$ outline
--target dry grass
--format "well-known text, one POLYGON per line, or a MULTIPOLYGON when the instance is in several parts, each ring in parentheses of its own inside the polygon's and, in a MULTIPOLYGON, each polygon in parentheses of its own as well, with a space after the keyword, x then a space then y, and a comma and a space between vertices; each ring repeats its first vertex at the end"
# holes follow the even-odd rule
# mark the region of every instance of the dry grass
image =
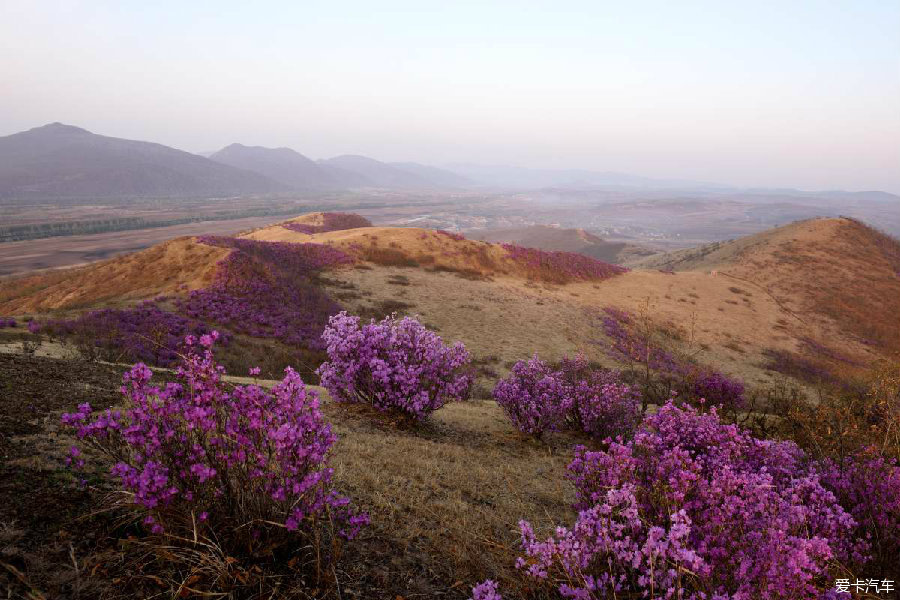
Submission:
POLYGON ((447 583, 461 582, 449 596, 463 598, 471 585, 491 576, 504 582, 507 590, 516 590, 522 583, 514 568, 515 558, 520 555, 517 522, 524 517, 546 532, 554 524, 572 520, 572 490, 564 478, 565 466, 571 459, 572 438, 550 435, 550 445, 535 443, 518 435, 493 401, 476 401, 452 404, 438 411, 420 432, 399 432, 365 412, 331 404, 325 408, 339 435, 333 462, 340 487, 371 512, 372 526, 361 546, 372 555, 372 577, 407 582, 405 596, 417 593, 430 597, 447 594, 447 583))

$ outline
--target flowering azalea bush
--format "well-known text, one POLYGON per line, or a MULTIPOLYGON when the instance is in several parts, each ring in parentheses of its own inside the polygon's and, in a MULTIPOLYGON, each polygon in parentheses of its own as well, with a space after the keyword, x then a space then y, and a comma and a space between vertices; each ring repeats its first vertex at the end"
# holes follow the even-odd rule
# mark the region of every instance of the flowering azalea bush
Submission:
POLYGON ((413 420, 422 420, 449 401, 464 399, 467 395, 473 379, 467 369, 471 357, 460 342, 447 347, 439 336, 411 317, 400 319, 390 316, 379 322, 361 323, 359 318, 342 312, 331 317, 323 334, 328 360, 317 369, 322 384, 336 401, 368 404, 380 410, 393 412, 413 420))
POLYGON ((366 227, 372 227, 371 221, 359 215, 351 213, 339 213, 327 212, 323 214, 323 225, 316 225, 300 223, 286 223, 281 226, 301 233, 310 234, 366 227))
POLYGON ((567 415, 570 426, 576 430, 585 432, 600 440, 610 437, 630 437, 639 424, 643 414, 640 393, 633 387, 623 382, 618 371, 591 368, 583 355, 579 354, 572 358, 565 357, 560 363, 558 373, 570 388, 571 407, 567 415))
POLYGON ((63 415, 62 420, 87 445, 113 461, 112 472, 152 533, 188 539, 213 538, 229 556, 270 550, 291 541, 291 532, 310 533, 327 512, 337 521, 344 535, 351 538, 368 519, 350 510, 349 501, 334 490, 326 457, 337 438, 322 416, 315 391, 307 389, 295 371, 287 368, 284 379, 271 392, 254 385, 230 387, 221 380, 225 370, 214 362, 211 349, 217 333, 196 338, 190 337, 185 341, 189 350, 177 372, 178 382, 161 387, 150 385, 151 371, 139 362, 125 375, 122 391, 128 402, 127 409, 95 413, 89 404, 81 404, 77 412, 63 415))
POLYGON ((14 328, 17 326, 17 322, 15 318, 6 318, 0 317, 0 329, 7 328, 14 328))
POLYGON ((567 414, 572 410, 572 400, 571 387, 546 363, 534 355, 530 360, 516 362, 507 378, 499 380, 493 391, 493 398, 505 412, 514 426, 520 431, 538 438, 546 431, 558 430, 564 425, 567 414))
POLYGON ((627 272, 627 268, 611 264, 580 254, 561 251, 547 251, 505 243, 501 246, 506 250, 511 260, 524 266, 537 278, 542 280, 560 283, 576 281, 603 280, 627 272))
POLYGON ((631 442, 612 442, 607 450, 592 452, 580 446, 568 470, 576 489, 578 517, 572 529, 561 527, 547 540, 537 539, 529 522, 520 523, 525 553, 517 565, 532 577, 552 583, 563 597, 587 599, 634 595, 650 598, 747 599, 818 598, 831 582, 828 569, 836 559, 847 560, 860 550, 853 540, 854 518, 844 510, 794 443, 758 440, 735 426, 721 423, 714 409, 708 415, 669 403, 647 418, 631 442))
POLYGON ((473 587, 471 600, 502 600, 502 596, 498 590, 498 584, 494 581, 489 579, 473 587))
POLYGON ((735 379, 730 378, 721 373, 709 370, 702 370, 690 377, 691 390, 695 398, 701 398, 705 400, 706 404, 714 406, 722 406, 732 410, 744 407, 744 393, 745 389, 743 383, 735 379))
POLYGON ((503 408, 513 425, 522 432, 539 438, 546 431, 553 431, 569 427, 600 439, 610 436, 628 436, 636 427, 642 415, 640 397, 632 387, 621 382, 619 373, 591 368, 582 355, 563 359, 556 369, 534 355, 529 361, 518 361, 513 367, 509 376, 499 381, 493 391, 494 400, 503 408))

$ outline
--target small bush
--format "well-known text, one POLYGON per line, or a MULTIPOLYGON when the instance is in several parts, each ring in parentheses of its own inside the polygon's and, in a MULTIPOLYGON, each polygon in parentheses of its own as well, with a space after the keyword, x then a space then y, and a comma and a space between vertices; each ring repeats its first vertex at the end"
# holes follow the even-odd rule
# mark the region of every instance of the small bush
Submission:
POLYGON ((448 347, 437 334, 427 329, 415 318, 408 317, 398 320, 392 315, 379 322, 361 324, 359 318, 343 312, 331 317, 323 335, 329 360, 318 368, 322 384, 336 401, 368 404, 379 410, 395 413, 409 420, 422 420, 449 401, 465 399, 473 379, 468 372, 469 354, 460 342, 448 347))
POLYGON ((573 428, 578 431, 582 431, 599 440, 609 437, 630 437, 640 423, 642 416, 641 396, 636 389, 624 383, 619 372, 593 368, 589 365, 584 356, 579 354, 574 359, 565 358, 561 361, 558 374, 570 387, 572 400, 568 418, 573 428))
POLYGON ((519 431, 540 438, 545 431, 554 431, 567 427, 587 433, 598 439, 614 436, 629 437, 638 424, 642 415, 640 397, 634 389, 621 382, 619 373, 592 368, 581 354, 572 359, 564 358, 556 369, 535 356, 527 361, 519 361, 513 365, 510 375, 496 384, 493 396, 519 431))
POLYGON ((289 367, 282 382, 269 392, 255 385, 231 387, 222 382, 223 369, 214 362, 211 349, 216 333, 200 338, 200 348, 190 336, 185 343, 191 350, 177 371, 180 381, 161 388, 150 385, 151 371, 139 362, 125 375, 122 390, 130 406, 123 411, 109 409, 96 415, 89 404, 80 405, 77 412, 63 415, 62 420, 88 445, 115 462, 111 471, 152 534, 164 537, 161 547, 188 545, 198 552, 214 546, 227 557, 270 555, 278 550, 298 548, 319 539, 322 522, 330 514, 346 537, 353 537, 368 517, 350 512, 349 501, 334 491, 326 456, 337 438, 322 416, 315 391, 307 390, 299 376, 289 367))
POLYGON ((535 355, 527 361, 519 361, 514 364, 509 377, 499 380, 493 391, 493 398, 503 409, 514 426, 521 432, 540 438, 545 431, 554 431, 560 429, 565 423, 566 416, 572 409, 572 390, 560 376, 546 363, 535 355))

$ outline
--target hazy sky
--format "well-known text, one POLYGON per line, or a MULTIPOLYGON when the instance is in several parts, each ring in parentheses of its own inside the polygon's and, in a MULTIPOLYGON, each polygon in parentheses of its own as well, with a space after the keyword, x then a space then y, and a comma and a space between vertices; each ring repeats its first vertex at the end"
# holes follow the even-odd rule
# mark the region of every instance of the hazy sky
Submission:
POLYGON ((155 141, 190 151, 214 150, 232 142, 293 148, 314 158, 354 152, 385 160, 412 160, 436 164, 456 161, 622 171, 649 176, 699 179, 744 185, 888 190, 900 194, 900 0, 800 0, 630 1, 469 2, 464 0, 227 2, 149 1, 72 2, 0 0, 0 136, 54 121, 82 126, 99 134, 155 141))

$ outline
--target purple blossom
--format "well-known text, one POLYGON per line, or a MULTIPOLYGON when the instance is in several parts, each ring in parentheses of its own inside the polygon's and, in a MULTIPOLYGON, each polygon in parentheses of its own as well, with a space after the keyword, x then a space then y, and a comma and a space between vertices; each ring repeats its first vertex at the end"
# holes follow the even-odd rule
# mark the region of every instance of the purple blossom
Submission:
POLYGON ((492 393, 494 399, 507 415, 514 426, 520 431, 538 438, 546 431, 554 431, 563 427, 567 415, 572 409, 573 401, 571 389, 555 371, 535 354, 529 361, 517 361, 508 377, 497 382, 492 393))
POLYGON ((583 355, 563 359, 556 370, 535 355, 529 361, 518 361, 513 367, 509 376, 499 381, 494 388, 493 397, 504 410, 514 426, 524 433, 539 437, 545 432, 570 427, 601 440, 610 436, 629 436, 639 424, 642 415, 640 397, 632 387, 621 382, 620 373, 590 368, 583 355))
POLYGON ((448 347, 438 335, 422 326, 416 319, 408 317, 398 320, 392 315, 377 323, 373 320, 368 324, 361 324, 359 318, 343 312, 331 317, 323 335, 329 359, 317 369, 322 384, 337 402, 358 402, 371 405, 379 410, 395 412, 416 420, 423 419, 449 401, 466 398, 471 384, 471 377, 466 370, 469 360, 469 354, 460 342, 448 347))
POLYGON ((610 442, 606 451, 592 451, 579 447, 568 471, 575 486, 578 516, 572 529, 561 527, 545 540, 538 540, 527 521, 520 524, 526 554, 517 565, 532 577, 553 582, 563 597, 585 599, 617 597, 757 599, 820 598, 833 561, 848 559, 855 520, 843 510, 802 451, 791 443, 758 440, 736 426, 721 423, 714 408, 707 415, 670 403, 646 418, 631 442, 610 442))
POLYGON ((130 408, 95 414, 89 404, 81 404, 76 412, 62 415, 62 423, 74 429, 80 440, 117 461, 111 470, 126 491, 132 494, 136 505, 146 511, 146 522, 154 533, 173 530, 177 534, 193 530, 193 513, 220 534, 224 531, 239 538, 247 534, 239 526, 250 521, 283 523, 289 529, 298 529, 328 510, 351 538, 368 519, 351 511, 348 500, 338 495, 331 485, 332 471, 327 465, 327 454, 337 438, 321 415, 317 393, 306 388, 296 371, 286 368, 284 379, 270 392, 255 385, 227 387, 222 380, 224 369, 213 361, 211 347, 219 336, 216 331, 185 343, 190 350, 176 372, 180 381, 161 388, 150 385, 151 371, 139 362, 124 376, 122 390, 130 408))
POLYGON ((488 579, 473 587, 471 600, 504 600, 498 590, 498 585, 495 581, 488 579))

